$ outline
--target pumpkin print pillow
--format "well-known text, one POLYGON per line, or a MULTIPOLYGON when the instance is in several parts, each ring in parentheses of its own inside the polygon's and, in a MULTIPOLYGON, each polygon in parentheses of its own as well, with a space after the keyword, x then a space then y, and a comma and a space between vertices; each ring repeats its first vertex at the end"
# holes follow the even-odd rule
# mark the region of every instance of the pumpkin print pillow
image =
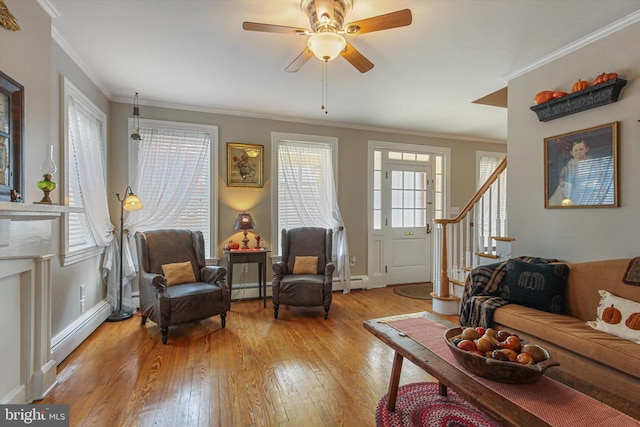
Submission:
POLYGON ((587 325, 593 328, 634 342, 640 344, 640 302, 637 302, 619 297, 604 290, 598 290, 601 297, 597 310, 597 319, 594 321, 588 321, 587 325))

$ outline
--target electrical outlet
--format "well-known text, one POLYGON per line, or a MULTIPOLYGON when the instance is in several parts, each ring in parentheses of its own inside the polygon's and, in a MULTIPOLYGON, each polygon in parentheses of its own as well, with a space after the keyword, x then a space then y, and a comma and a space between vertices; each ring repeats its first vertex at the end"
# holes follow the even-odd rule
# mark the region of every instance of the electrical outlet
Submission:
POLYGON ((81 313, 84 313, 85 311, 86 291, 86 286, 85 284, 81 284, 80 287, 80 307, 81 313))
POLYGON ((243 263, 242 265, 241 263, 241 272, 243 273, 247 273, 248 271, 248 265, 247 263, 243 263))
POLYGON ((355 266, 356 264, 356 257, 350 257, 350 266, 355 266))

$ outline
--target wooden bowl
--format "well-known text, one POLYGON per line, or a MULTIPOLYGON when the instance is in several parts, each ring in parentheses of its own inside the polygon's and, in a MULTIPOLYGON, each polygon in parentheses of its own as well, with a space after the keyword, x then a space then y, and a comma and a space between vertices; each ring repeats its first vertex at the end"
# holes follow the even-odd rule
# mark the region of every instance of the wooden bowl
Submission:
POLYGON ((545 370, 552 366, 558 366, 559 363, 551 359, 549 353, 544 349, 547 359, 532 365, 497 360, 481 356, 477 354, 457 348, 452 342, 452 338, 458 335, 462 332, 462 328, 458 327, 449 329, 444 333, 444 338, 450 350, 457 361, 469 372, 484 378, 499 382, 513 384, 530 384, 539 380, 545 370))

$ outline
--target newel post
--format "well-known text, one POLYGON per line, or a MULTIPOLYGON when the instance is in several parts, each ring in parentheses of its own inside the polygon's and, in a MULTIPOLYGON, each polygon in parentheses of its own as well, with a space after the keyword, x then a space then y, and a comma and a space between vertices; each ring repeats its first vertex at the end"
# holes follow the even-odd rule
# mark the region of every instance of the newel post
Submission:
POLYGON ((443 219, 437 220, 433 220, 436 225, 437 236, 440 240, 439 246, 436 250, 437 253, 435 258, 440 261, 440 273, 438 286, 434 286, 434 292, 431 293, 432 299, 432 307, 435 312, 440 314, 453 315, 458 314, 459 298, 450 294, 450 283, 448 275, 448 247, 447 226, 451 221, 443 219))
POLYGON ((447 232, 447 223, 445 222, 441 224, 442 226, 441 253, 441 268, 439 294, 438 296, 442 298, 449 298, 449 291, 448 264, 447 232))

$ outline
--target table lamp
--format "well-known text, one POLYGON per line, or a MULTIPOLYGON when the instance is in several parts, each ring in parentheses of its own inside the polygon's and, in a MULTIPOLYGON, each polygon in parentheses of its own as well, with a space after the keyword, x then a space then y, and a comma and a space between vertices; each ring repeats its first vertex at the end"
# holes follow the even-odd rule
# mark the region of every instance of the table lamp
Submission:
POLYGON ((256 226, 250 214, 246 213, 243 213, 238 215, 234 228, 236 231, 243 230, 244 237, 242 241, 243 243, 242 249, 249 249, 248 245, 249 239, 247 238, 247 234, 249 229, 255 229, 256 226))

